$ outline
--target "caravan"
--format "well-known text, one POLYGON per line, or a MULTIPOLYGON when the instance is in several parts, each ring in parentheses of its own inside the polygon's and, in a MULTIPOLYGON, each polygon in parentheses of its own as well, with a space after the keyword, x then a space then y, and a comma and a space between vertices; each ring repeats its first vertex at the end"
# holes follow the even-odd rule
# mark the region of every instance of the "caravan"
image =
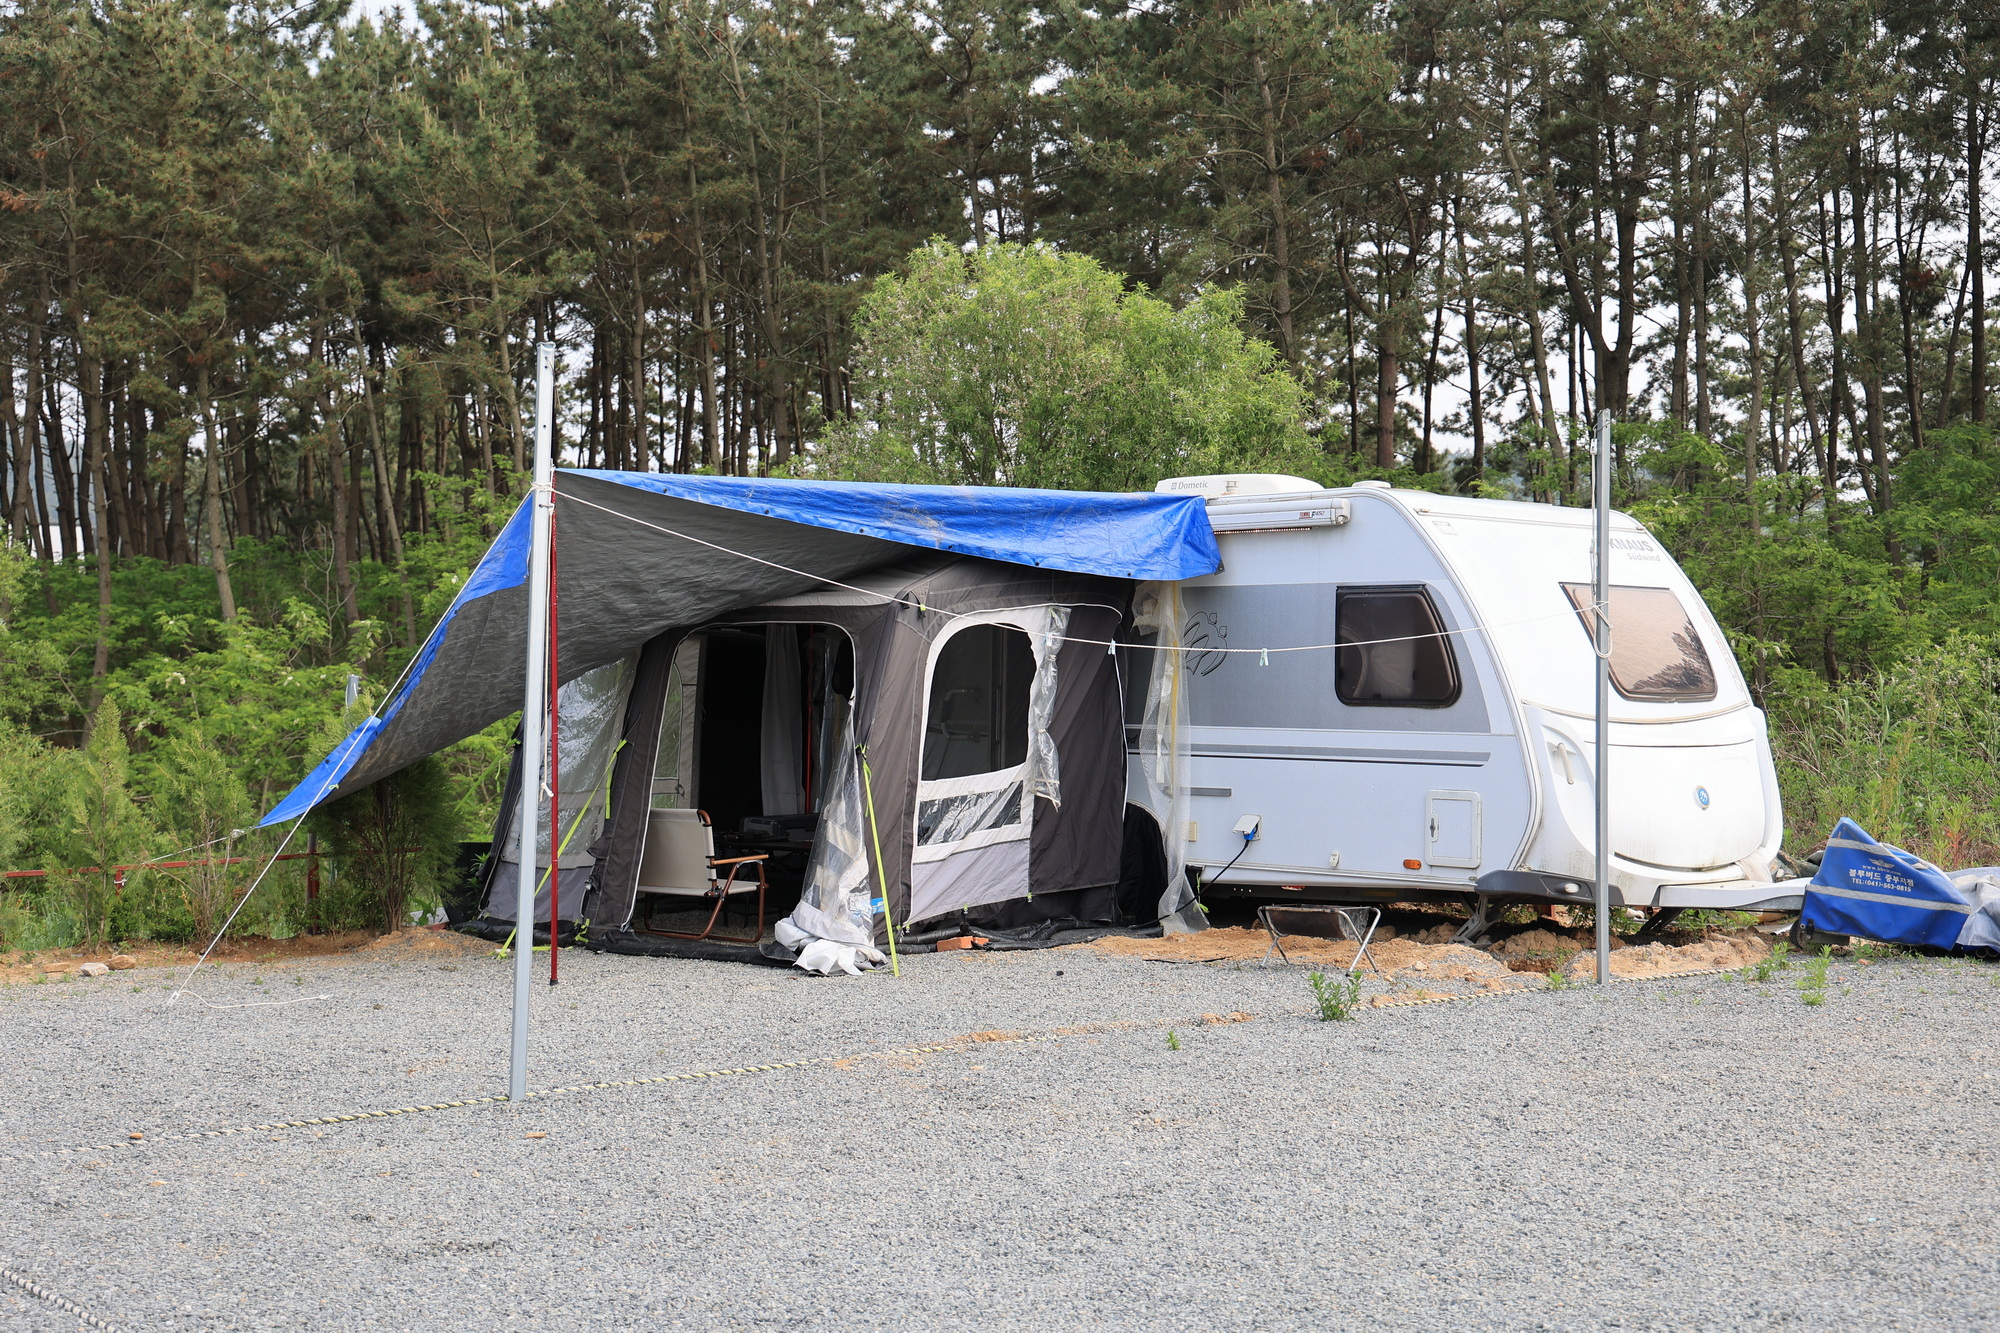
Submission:
MULTIPOLYGON (((1589 902, 1594 858, 1593 648, 1587 626, 1593 553, 1589 510, 1398 491, 1379 481, 1328 491, 1297 478, 1257 475, 1169 479, 1159 491, 1204 496, 1222 554, 1222 571, 1180 584, 1189 775, 1184 810, 1148 809, 1205 877, 1207 893, 1314 902, 1470 898, 1480 901, 1589 902)), ((1640 908, 1797 908, 1796 888, 1774 889, 1772 868, 1782 835, 1780 798, 1765 726, 1716 621, 1669 553, 1633 518, 1612 516, 1611 901, 1640 908)))

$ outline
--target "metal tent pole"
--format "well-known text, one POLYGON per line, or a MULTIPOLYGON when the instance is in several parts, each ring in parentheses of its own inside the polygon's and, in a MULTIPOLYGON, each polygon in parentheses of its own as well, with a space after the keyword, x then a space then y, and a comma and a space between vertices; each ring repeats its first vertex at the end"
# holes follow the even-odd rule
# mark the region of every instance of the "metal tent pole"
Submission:
POLYGON ((1608 613, 1610 586, 1609 538, 1611 497, 1611 412, 1600 410, 1592 473, 1594 514, 1593 620, 1595 632, 1595 835, 1595 913, 1596 980, 1602 985, 1610 979, 1609 829, 1610 817, 1608 772, 1611 629, 1608 613))
POLYGON ((529 576, 529 614, 525 634, 526 662, 520 748, 522 771, 519 800, 520 839, 514 948, 514 987, 509 1099, 519 1104, 526 1096, 530 977, 538 848, 538 821, 545 749, 542 732, 546 706, 549 546, 552 511, 552 460, 555 345, 545 342, 537 345, 537 398, 529 576))

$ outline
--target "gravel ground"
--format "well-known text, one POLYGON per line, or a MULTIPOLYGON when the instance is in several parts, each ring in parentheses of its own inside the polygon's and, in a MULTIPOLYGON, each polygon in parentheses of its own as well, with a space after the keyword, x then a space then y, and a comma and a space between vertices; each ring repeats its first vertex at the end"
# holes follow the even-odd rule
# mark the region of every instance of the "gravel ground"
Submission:
MULTIPOLYGON (((0 1261, 124 1329, 1169 1328, 1967 1327, 2000 1325, 1999 1055, 1992 1040, 2000 967, 1953 959, 1834 963, 1826 1005, 1803 1006, 1790 971, 1765 984, 1707 975, 1366 1011, 1353 1023, 1315 1022, 1301 970, 1162 964, 1065 951, 909 958, 903 976, 823 979, 741 965, 564 954, 562 987, 536 986, 534 1087, 836 1056, 796 1068, 278 1132, 161 1142, 203 1129, 487 1095, 504 1088, 509 969, 496 959, 328 960, 204 973, 204 1004, 166 1005, 162 972, 0 990, 0 1261), (939 1052, 894 1054, 977 1032, 1055 1039, 960 1041, 939 1052)), ((76 1318, 0 1285, 0 1330, 75 1330, 76 1318)))

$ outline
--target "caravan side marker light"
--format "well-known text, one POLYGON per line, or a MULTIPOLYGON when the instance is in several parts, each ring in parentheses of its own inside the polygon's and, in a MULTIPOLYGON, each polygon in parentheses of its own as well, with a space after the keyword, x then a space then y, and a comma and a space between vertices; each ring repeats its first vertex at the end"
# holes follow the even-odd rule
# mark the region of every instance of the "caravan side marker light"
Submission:
POLYGON ((1580 886, 1574 883, 1565 883, 1561 886, 1562 892, 1573 894, 1581 892, 1580 886))
POLYGON ((1401 863, 1406 870, 1420 870, 1423 866, 1422 860, 1412 859, 1406 859, 1401 863))

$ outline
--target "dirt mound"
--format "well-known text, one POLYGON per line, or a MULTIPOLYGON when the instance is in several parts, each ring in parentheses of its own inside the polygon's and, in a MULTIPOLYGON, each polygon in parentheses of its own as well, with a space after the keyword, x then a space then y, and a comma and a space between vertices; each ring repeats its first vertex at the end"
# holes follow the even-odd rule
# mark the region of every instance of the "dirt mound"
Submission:
MULTIPOLYGON (((1511 974, 1503 963, 1479 950, 1460 945, 1419 943, 1415 937, 1371 941, 1368 956, 1386 977, 1420 980, 1463 980, 1504 987, 1534 984, 1511 974)), ((1069 948, 1087 948, 1118 955, 1167 962, 1259 962, 1271 948, 1268 934, 1260 929, 1238 926, 1154 939, 1108 937, 1069 948)), ((1292 963, 1346 969, 1354 963, 1357 947, 1354 942, 1302 936, 1282 937, 1284 957, 1292 963)))
POLYGON ((448 930, 436 930, 425 927, 412 927, 378 937, 354 950, 354 956, 367 958, 371 961, 413 959, 421 960, 454 958, 493 954, 496 948, 492 943, 448 930))
MULTIPOLYGON (((1488 951, 1514 971, 1547 974, 1557 971, 1579 951, 1593 946, 1593 941, 1586 933, 1555 930, 1537 927, 1511 935, 1491 944, 1488 951)), ((1626 947, 1626 941, 1614 936, 1612 942, 1614 950, 1626 947)))
MULTIPOLYGON (((1667 976, 1717 969, 1733 969, 1753 965, 1771 954, 1770 942, 1754 931, 1737 934, 1716 937, 1681 946, 1660 943, 1620 948, 1610 956, 1610 969, 1614 978, 1638 978, 1667 976)), ((1595 953, 1586 950, 1568 961, 1561 970, 1570 980, 1588 980, 1595 977, 1595 953)))

